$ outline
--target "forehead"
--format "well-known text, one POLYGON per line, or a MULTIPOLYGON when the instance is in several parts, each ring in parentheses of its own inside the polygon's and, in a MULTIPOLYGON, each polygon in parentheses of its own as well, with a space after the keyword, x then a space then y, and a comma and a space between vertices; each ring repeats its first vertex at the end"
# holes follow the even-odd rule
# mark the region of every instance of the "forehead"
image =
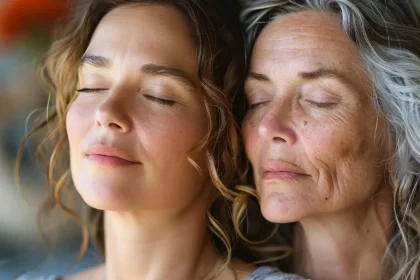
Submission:
POLYGON ((168 64, 174 67, 179 67, 187 65, 195 70, 196 47, 192 33, 183 14, 175 8, 169 6, 159 5, 139 5, 135 6, 125 6, 119 7, 109 12, 102 20, 96 28, 86 52, 91 53, 109 58, 113 61, 137 62, 141 61, 145 63, 150 62, 157 63, 168 64))
POLYGON ((346 74, 350 80, 356 83, 360 83, 360 78, 367 78, 359 50, 355 44, 345 33, 342 29, 336 16, 329 13, 317 11, 302 11, 281 16, 266 26, 261 33, 256 42, 252 53, 251 64, 251 71, 265 74, 269 76, 275 75, 277 80, 282 77, 285 79, 299 71, 315 71, 321 68, 334 69, 346 74))

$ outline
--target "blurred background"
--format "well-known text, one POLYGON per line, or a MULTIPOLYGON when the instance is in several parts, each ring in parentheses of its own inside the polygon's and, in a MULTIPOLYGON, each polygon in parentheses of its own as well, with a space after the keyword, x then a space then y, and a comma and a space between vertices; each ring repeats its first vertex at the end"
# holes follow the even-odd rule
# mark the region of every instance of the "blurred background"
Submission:
POLYGON ((69 18, 76 5, 83 4, 76 1, 58 0, 0 0, 0 191, 0 280, 15 279, 19 274, 29 272, 26 276, 33 277, 52 274, 61 275, 72 273, 100 262, 101 258, 94 250, 90 249, 82 260, 75 266, 70 268, 78 253, 80 246, 80 229, 76 224, 66 220, 62 213, 54 213, 52 227, 48 229, 48 235, 53 242, 50 257, 45 260, 47 255, 46 247, 37 228, 37 212, 46 197, 46 187, 45 180, 36 163, 34 157, 35 145, 29 144, 23 156, 22 171, 23 194, 29 201, 25 200, 14 182, 15 160, 18 147, 26 131, 30 130, 35 118, 45 113, 45 108, 49 96, 43 91, 37 76, 37 68, 51 41, 53 30, 55 26, 69 18), (67 3, 73 2, 72 7, 67 3))
POLYGON ((101 262, 101 258, 97 252, 90 248, 84 258, 75 266, 69 269, 77 255, 80 247, 80 229, 73 223, 66 221, 63 215, 56 213, 53 218, 54 222, 52 228, 48 229, 49 235, 55 242, 50 257, 44 261, 46 254, 46 248, 37 227, 36 219, 38 210, 46 196, 46 187, 45 180, 36 164, 34 157, 35 145, 28 145, 23 157, 22 170, 23 193, 28 201, 25 200, 14 182, 15 157, 20 143, 26 131, 30 130, 34 119, 45 112, 48 96, 43 90, 37 76, 37 68, 42 57, 51 42, 52 34, 55 26, 70 17, 75 5, 81 5, 84 0, 74 1, 70 7, 67 0, 0 0, 0 191, 0 280, 14 279, 22 273, 27 273, 31 277, 53 274, 60 275, 72 273, 101 262))

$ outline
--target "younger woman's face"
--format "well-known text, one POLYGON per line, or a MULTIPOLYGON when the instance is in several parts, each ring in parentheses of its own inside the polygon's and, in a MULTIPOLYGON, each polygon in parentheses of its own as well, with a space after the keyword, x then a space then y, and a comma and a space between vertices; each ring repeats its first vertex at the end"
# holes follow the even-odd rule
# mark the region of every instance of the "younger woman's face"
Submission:
POLYGON ((196 46, 190 29, 182 14, 174 8, 156 5, 145 5, 133 7, 120 7, 113 10, 105 16, 96 29, 79 68, 78 96, 68 111, 66 123, 70 147, 72 177, 78 191, 86 202, 93 207, 106 210, 116 210, 157 209, 169 210, 185 208, 205 191, 206 173, 200 175, 189 159, 193 160, 202 170, 206 170, 206 159, 204 151, 194 151, 206 134, 208 125, 203 96, 199 86, 196 46))

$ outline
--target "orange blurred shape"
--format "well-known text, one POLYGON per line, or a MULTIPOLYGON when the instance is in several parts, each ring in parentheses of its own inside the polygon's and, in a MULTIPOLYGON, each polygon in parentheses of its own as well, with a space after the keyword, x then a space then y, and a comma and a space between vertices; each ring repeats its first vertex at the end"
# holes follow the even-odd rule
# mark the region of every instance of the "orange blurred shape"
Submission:
POLYGON ((69 11, 69 7, 66 0, 10 0, 1 6, 0 15, 0 41, 7 43, 12 41, 23 35, 27 31, 34 28, 49 27, 57 20, 67 15, 69 11))

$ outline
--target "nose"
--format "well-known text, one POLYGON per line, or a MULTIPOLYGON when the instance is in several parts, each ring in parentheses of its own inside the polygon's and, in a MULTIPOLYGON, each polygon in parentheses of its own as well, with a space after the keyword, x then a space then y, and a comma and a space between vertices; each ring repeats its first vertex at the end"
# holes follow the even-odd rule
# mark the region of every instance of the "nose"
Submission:
POLYGON ((110 92, 106 99, 96 108, 95 117, 95 125, 115 132, 122 133, 127 133, 131 131, 132 127, 132 121, 128 113, 128 109, 126 100, 124 100, 124 96, 119 95, 115 92, 110 92))
POLYGON ((269 142, 278 144, 283 143, 289 145, 295 144, 297 140, 297 136, 291 121, 291 108, 288 108, 287 104, 277 104, 273 103, 269 105, 271 106, 263 118, 259 125, 258 130, 260 136, 269 142))

